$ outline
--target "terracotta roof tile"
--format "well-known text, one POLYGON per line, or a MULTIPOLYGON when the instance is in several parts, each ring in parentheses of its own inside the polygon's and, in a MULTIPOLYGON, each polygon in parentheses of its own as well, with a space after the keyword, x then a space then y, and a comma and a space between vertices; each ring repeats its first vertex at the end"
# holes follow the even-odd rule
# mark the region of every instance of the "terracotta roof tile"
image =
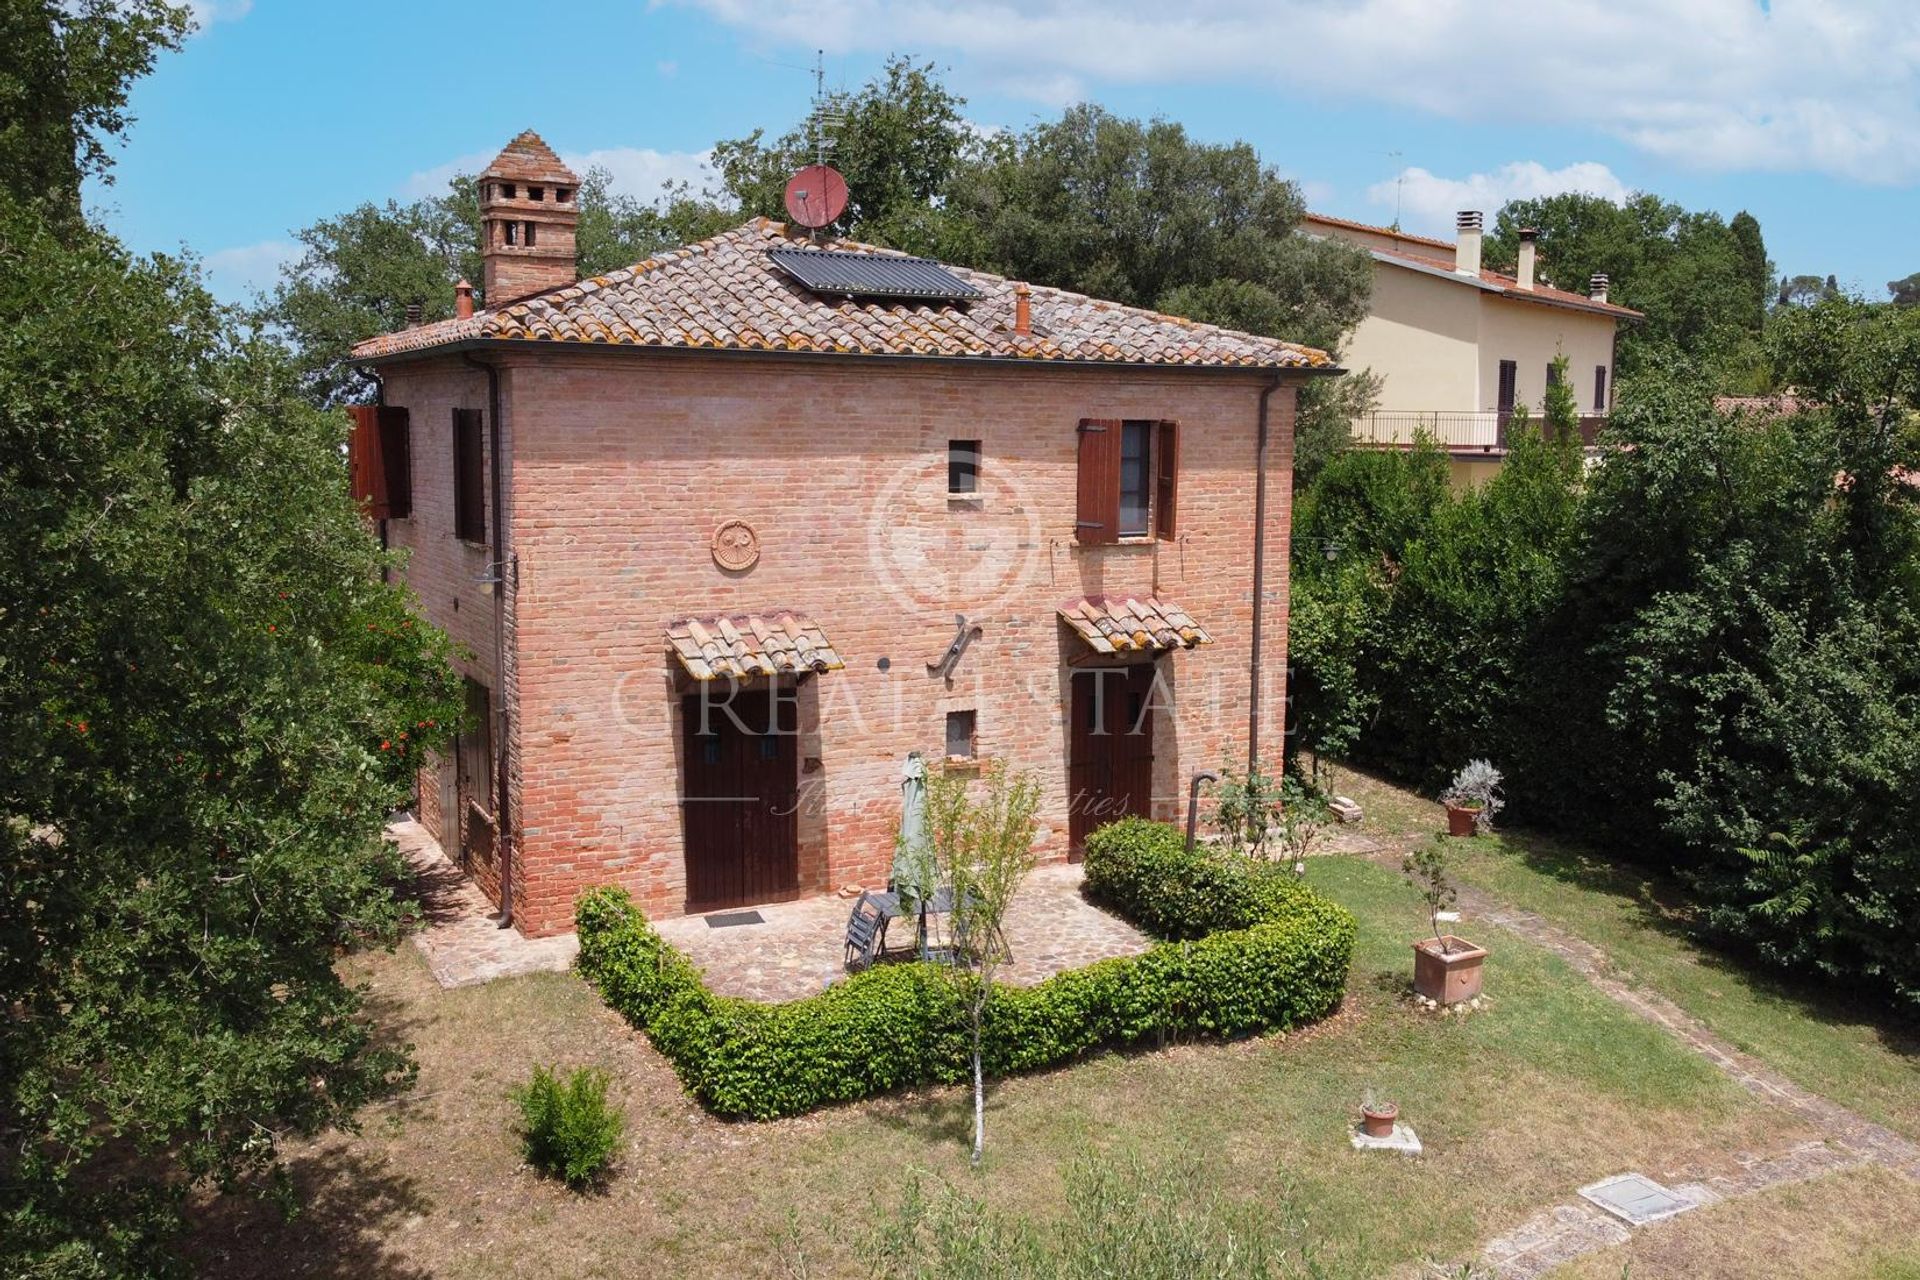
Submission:
POLYGON ((1180 606, 1151 597, 1117 597, 1097 596, 1081 598, 1059 608, 1059 614, 1098 654, 1185 649, 1213 642, 1211 638, 1180 606))
POLYGON ((685 618, 669 624, 665 634, 670 647, 691 676, 697 681, 841 670, 845 666, 818 625, 807 616, 789 609, 763 613, 685 618))
MULTIPOLYGON (((1012 331, 1014 282, 958 267, 947 268, 985 294, 978 302, 944 303, 849 299, 815 295, 781 272, 768 257, 769 248, 795 246, 782 223, 758 219, 710 239, 654 256, 637 265, 458 319, 402 330, 357 345, 355 359, 374 360, 473 339, 635 346, 1086 361, 1121 364, 1266 368, 1332 368, 1327 352, 1040 286, 1031 289, 1032 333, 1012 331)), ((881 255, 893 251, 841 240, 826 247, 881 255)))

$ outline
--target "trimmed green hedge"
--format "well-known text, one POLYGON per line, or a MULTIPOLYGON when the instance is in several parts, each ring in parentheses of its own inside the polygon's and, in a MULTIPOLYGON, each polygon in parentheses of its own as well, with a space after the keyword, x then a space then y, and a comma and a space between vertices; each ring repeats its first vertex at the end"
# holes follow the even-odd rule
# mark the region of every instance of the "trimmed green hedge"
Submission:
MULTIPOLYGON (((581 970, 619 1013, 648 1032, 693 1096, 715 1114, 766 1119, 918 1084, 962 1081, 969 1071, 963 1002, 947 974, 927 964, 883 965, 852 976, 815 996, 775 1005, 716 995, 706 988, 693 964, 661 938, 624 891, 601 887, 583 896, 577 912, 581 970)), ((1143 953, 1062 972, 1032 987, 998 987, 987 1011, 986 1069, 996 1075, 1049 1067, 1098 1050, 1197 1035, 1234 1036, 1292 1027, 1324 1016, 1339 1002, 1354 944, 1355 924, 1348 912, 1302 886, 1273 880, 1272 886, 1228 891, 1229 916, 1247 923, 1192 940, 1168 940, 1143 953)), ((1188 900, 1194 897, 1158 855, 1139 854, 1153 869, 1122 877, 1117 869, 1136 855, 1116 847, 1103 855, 1116 881, 1161 883, 1188 900)), ((1202 885, 1216 887, 1217 868, 1194 863, 1189 869, 1202 885)), ((1160 914, 1133 917, 1156 934, 1160 914)), ((1132 916, 1124 898, 1108 899, 1132 916)))
POLYGON ((1192 939, 1281 918, 1300 904, 1319 900, 1314 892, 1281 867, 1201 845, 1188 854, 1183 831, 1168 824, 1130 816, 1096 830, 1086 839, 1085 884, 1087 893, 1154 936, 1169 939, 1192 939))

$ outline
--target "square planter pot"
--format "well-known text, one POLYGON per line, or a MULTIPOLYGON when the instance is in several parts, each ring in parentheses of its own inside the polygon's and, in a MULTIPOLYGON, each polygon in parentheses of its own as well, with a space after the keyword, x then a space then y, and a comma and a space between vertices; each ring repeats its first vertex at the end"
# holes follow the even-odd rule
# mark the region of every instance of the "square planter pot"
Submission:
POLYGON ((1448 934, 1444 940, 1451 950, 1443 951, 1438 940, 1427 938, 1412 944, 1415 952, 1415 988, 1418 993, 1443 1005, 1450 1005, 1470 1000, 1481 993, 1483 963, 1488 951, 1448 934))

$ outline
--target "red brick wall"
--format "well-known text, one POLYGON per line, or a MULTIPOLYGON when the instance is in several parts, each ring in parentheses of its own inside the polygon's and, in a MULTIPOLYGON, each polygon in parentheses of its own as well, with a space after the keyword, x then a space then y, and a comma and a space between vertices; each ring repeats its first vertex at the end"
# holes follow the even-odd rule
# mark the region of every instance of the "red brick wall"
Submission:
MULTIPOLYGON (((1182 818, 1187 776, 1245 751, 1257 376, 992 367, 832 365, 667 353, 515 355, 507 383, 517 576, 518 921, 533 934, 567 929, 576 894, 597 883, 625 884, 655 914, 683 910, 676 678, 662 635, 668 620, 693 614, 795 607, 822 625, 848 668, 809 680, 802 693, 802 754, 821 763, 802 777, 801 868, 804 891, 882 882, 891 856, 901 760, 912 748, 939 755, 947 709, 976 709, 980 752, 1032 771, 1046 788, 1044 856, 1066 854, 1066 663, 1080 643, 1056 621, 1055 606, 1086 593, 1155 592, 1186 607, 1216 643, 1163 660, 1176 705, 1155 722, 1155 812, 1182 818), (1074 542, 1076 426, 1082 417, 1171 418, 1181 422, 1180 540, 1088 548, 1074 542), (719 569, 708 551, 713 528, 730 517, 752 523, 762 543, 759 564, 742 574, 719 569), (946 499, 948 439, 983 440, 982 500, 973 507, 946 499), (950 685, 926 672, 952 639, 956 612, 982 626, 950 685)), ((487 556, 451 539, 450 408, 485 406, 485 377, 453 364, 391 369, 387 398, 413 410, 416 513, 394 539, 416 548, 410 576, 431 615, 474 652, 473 671, 492 682, 491 611, 479 578, 487 556)), ((1292 391, 1272 398, 1263 751, 1277 761, 1283 738, 1292 391)))

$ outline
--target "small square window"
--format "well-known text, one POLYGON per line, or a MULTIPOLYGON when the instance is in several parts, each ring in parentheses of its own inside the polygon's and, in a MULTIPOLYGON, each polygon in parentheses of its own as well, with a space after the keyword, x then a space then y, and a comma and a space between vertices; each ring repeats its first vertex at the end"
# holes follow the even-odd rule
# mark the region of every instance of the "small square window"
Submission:
POLYGON ((946 716, 946 756, 950 759, 973 759, 976 754, 976 712, 972 710, 949 711, 946 716))
POLYGON ((980 440, 950 440, 948 448, 948 493, 972 495, 978 492, 978 480, 980 457, 980 440))
POLYGON ((564 203, 568 202, 571 197, 571 189, 564 187, 558 187, 555 194, 557 202, 564 203))
POLYGON ((511 199, 516 197, 516 187, 514 183, 502 184, 501 191, 504 198, 511 199))
POLYGON ((528 190, 528 198, 533 201, 544 201, 544 188, 537 186, 530 186, 528 190))

